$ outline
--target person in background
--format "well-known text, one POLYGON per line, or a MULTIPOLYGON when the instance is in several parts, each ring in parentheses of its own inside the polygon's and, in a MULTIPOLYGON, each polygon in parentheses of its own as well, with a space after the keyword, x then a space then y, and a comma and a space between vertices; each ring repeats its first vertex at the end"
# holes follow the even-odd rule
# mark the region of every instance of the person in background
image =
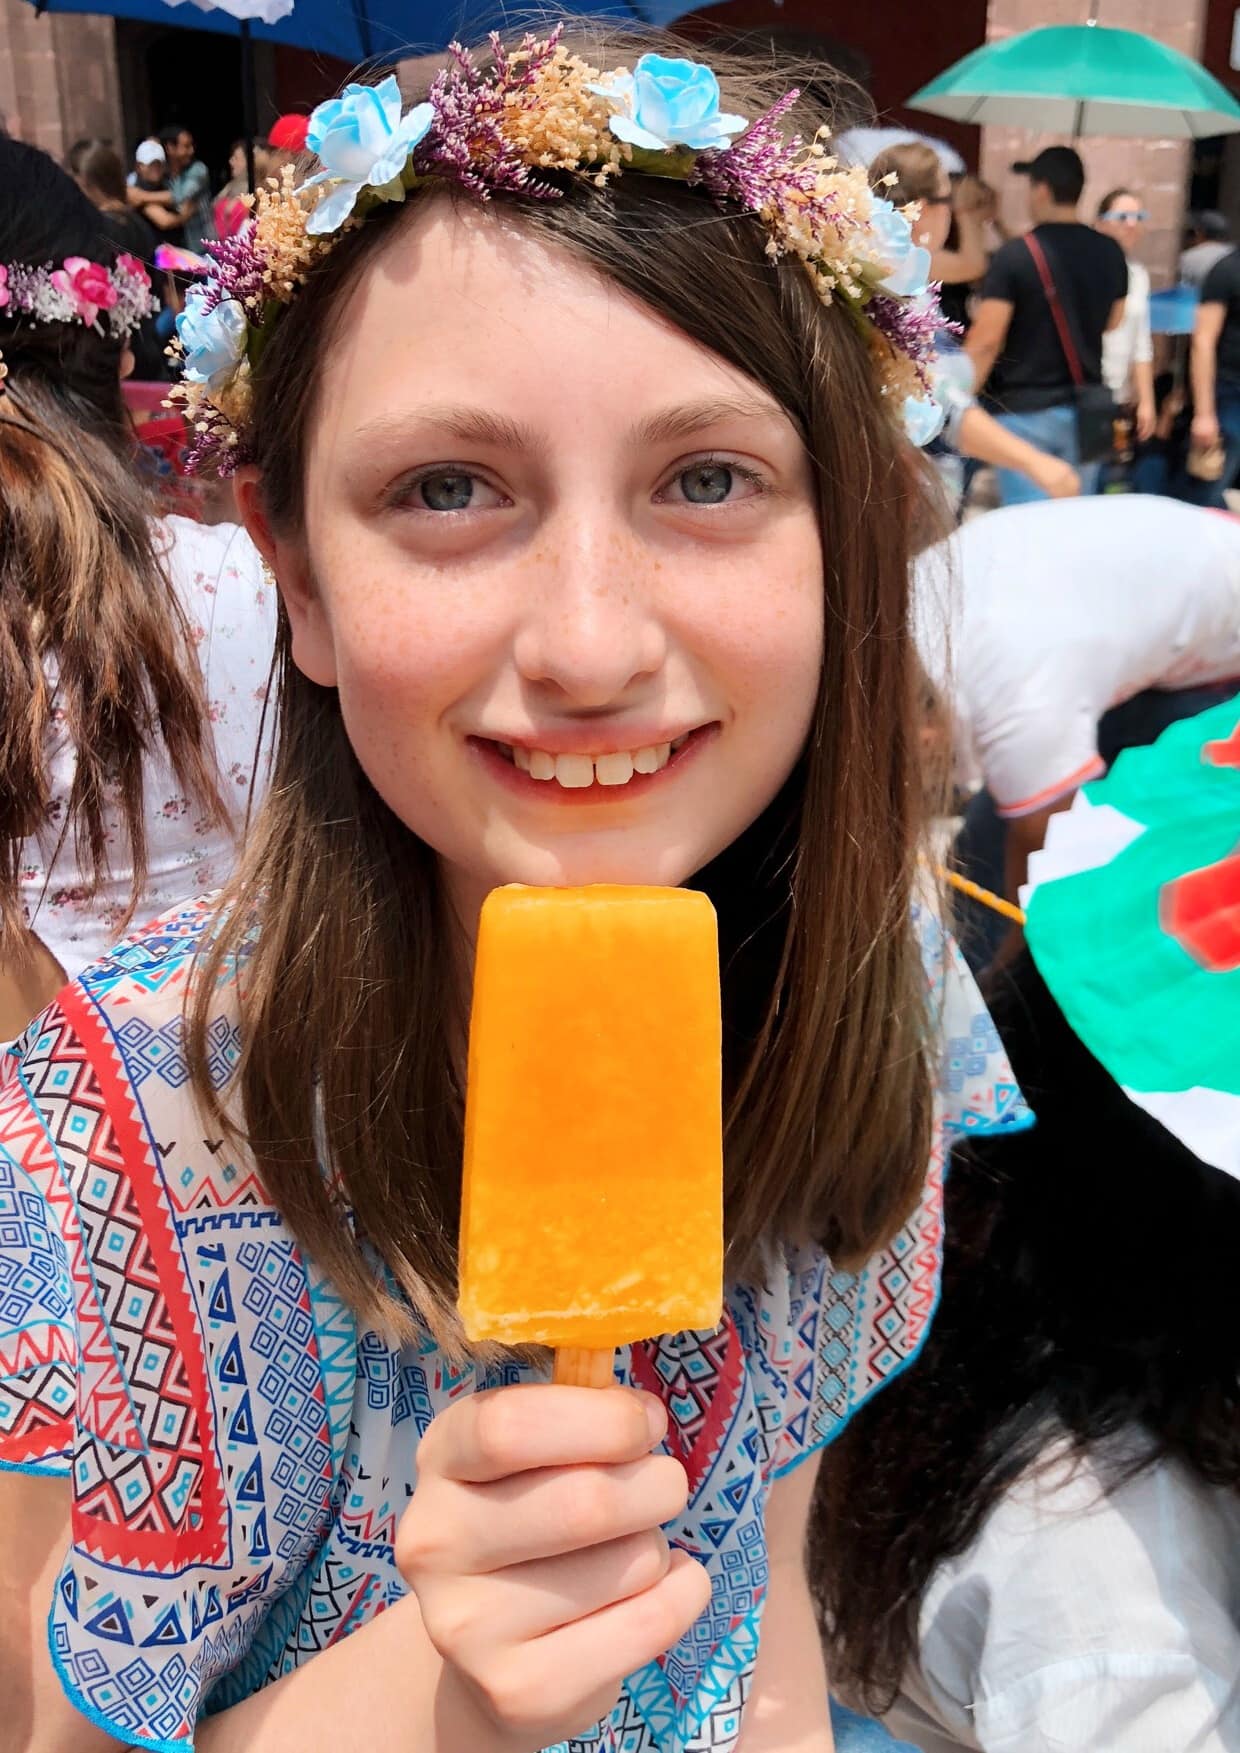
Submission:
MULTIPOLYGON (((1071 497, 1080 491, 1079 477, 1069 463, 1041 451, 1017 434, 1009 432, 978 405, 973 394, 971 364, 946 326, 939 335, 934 397, 947 413, 944 432, 926 445, 952 507, 958 511, 964 499, 964 457, 1023 473, 1047 498, 1071 497)), ((952 195, 947 175, 934 149, 918 141, 888 147, 876 157, 869 169, 871 183, 899 208, 918 203, 922 211, 914 224, 914 240, 931 255, 930 279, 939 279, 947 252, 944 247, 952 215, 952 195)), ((984 266, 980 223, 969 247, 976 245, 978 263, 984 266)))
MULTIPOLYGON (((1145 494, 1016 506, 969 521, 947 541, 921 554, 915 568, 915 626, 925 672, 942 697, 953 723, 958 786, 973 791, 955 853, 965 875, 1016 902, 1031 854, 1042 846, 1052 814, 1067 807, 1079 787, 1104 773, 1121 749, 1151 742, 1170 724, 1236 695, 1240 676, 1240 521, 1145 494)), ((967 911, 975 932, 962 945, 979 969, 1001 948, 1003 923, 994 912, 967 911)))
MULTIPOLYGON (((827 1666, 847 1697, 870 1694, 892 1728, 927 1753, 1237 1753, 1240 1736, 1240 1440, 1235 1398, 1240 1352, 1240 1187, 1135 1105, 1076 1037, 1027 951, 990 994, 994 1022, 1038 1121, 1032 1129, 956 1149, 947 1178, 943 1296, 921 1358, 828 1449, 814 1527, 826 1575, 827 1666)), ((1234 1039, 1235 1017, 1218 1015, 1223 1040, 1234 1039)), ((1124 1004, 1122 982, 1104 996, 1124 1004)))
MULTIPOLYGON (((232 146, 229 159, 229 179, 213 202, 213 219, 216 236, 222 240, 235 236, 248 217, 250 188, 245 139, 238 139, 232 146)), ((266 141, 256 140, 253 147, 255 186, 259 187, 270 173, 270 155, 266 141)))
POLYGON ((1200 288, 1210 270, 1235 247, 1229 239, 1229 224, 1224 215, 1215 210, 1204 210, 1189 215, 1185 247, 1179 258, 1179 278, 1182 283, 1200 288))
POLYGON ((158 139, 149 138, 140 142, 135 151, 133 169, 126 178, 126 197, 130 206, 138 210, 141 217, 167 241, 174 244, 182 242, 183 222, 172 209, 168 195, 167 162, 163 146, 158 139))
POLYGON ((121 397, 128 336, 146 298, 140 269, 102 235, 99 213, 56 162, 32 146, 0 141, 0 263, 5 266, 7 301, 0 309, 0 344, 7 373, 0 401, 0 1039, 12 1036, 50 1000, 60 985, 110 949, 136 914, 143 922, 228 876, 232 866, 256 768, 275 628, 275 602, 252 544, 232 525, 208 529, 179 517, 160 517, 134 458, 134 437, 121 397), (45 263, 71 263, 75 318, 64 318, 64 289, 53 284, 45 263))
POLYGON ((1177 498, 1218 509, 1226 507, 1225 493, 1235 480, 1240 463, 1240 249, 1233 248, 1210 269, 1202 285, 1191 342, 1190 373, 1192 412, 1189 453, 1172 486, 1177 498))
POLYGON ((203 243, 214 235, 210 191, 210 176, 204 163, 196 159, 192 134, 182 126, 174 125, 160 130, 159 142, 163 149, 167 173, 166 187, 151 188, 139 183, 129 189, 129 202, 145 211, 155 207, 172 216, 183 233, 178 241, 195 254, 201 254, 203 243))
MULTIPOLYGON (((993 254, 1010 237, 1001 217, 997 193, 991 185, 979 178, 970 175, 959 179, 956 186, 957 199, 963 186, 969 185, 969 197, 980 223, 984 264, 980 273, 968 279, 944 278, 940 286, 940 302, 945 318, 958 327, 961 334, 967 333, 972 321, 972 300, 993 254)), ((958 242, 958 228, 954 218, 949 243, 958 242)))
MULTIPOLYGON (((1051 274, 1084 384, 1102 385, 1102 335, 1122 322, 1128 278, 1127 260, 1118 244, 1081 222, 1077 213, 1085 179, 1081 157, 1069 147, 1054 146, 1012 169, 1029 177, 1029 206, 1034 225, 1029 237, 1009 241, 993 257, 965 348, 973 362, 978 390, 987 389, 989 404, 1003 426, 1045 451, 1080 468, 1083 491, 1093 493, 1098 479, 1098 464, 1081 465, 1074 378, 1033 251, 1039 249, 1051 274)), ((999 471, 1000 496, 1009 505, 1046 496, 1028 477, 1005 469, 999 471)))
POLYGON ((981 185, 972 177, 961 177, 955 188, 935 148, 923 141, 907 141, 888 147, 869 164, 871 184, 899 207, 915 200, 921 207, 918 241, 931 250, 930 279, 936 283, 977 280, 986 270, 986 258, 981 185), (955 248, 946 247, 954 218, 957 237, 955 248))
MULTIPOLYGON (((114 245, 142 262, 154 285, 158 281, 154 260, 157 236, 148 219, 127 202, 125 173, 120 157, 107 141, 88 139, 76 142, 69 153, 69 169, 80 187, 101 215, 101 226, 114 245)), ((140 380, 151 382, 162 380, 169 375, 163 344, 157 329, 157 319, 153 316, 145 318, 129 340, 134 357, 134 373, 140 380)))
POLYGON ((1142 444, 1153 436, 1157 419, 1154 388, 1153 349, 1149 310, 1150 280, 1148 271, 1133 253, 1143 238, 1147 214, 1137 196, 1130 190, 1116 187, 1100 201, 1096 230, 1114 240, 1123 251, 1128 263, 1128 283, 1122 322, 1103 336, 1102 377, 1120 406, 1135 409, 1135 436, 1142 444))

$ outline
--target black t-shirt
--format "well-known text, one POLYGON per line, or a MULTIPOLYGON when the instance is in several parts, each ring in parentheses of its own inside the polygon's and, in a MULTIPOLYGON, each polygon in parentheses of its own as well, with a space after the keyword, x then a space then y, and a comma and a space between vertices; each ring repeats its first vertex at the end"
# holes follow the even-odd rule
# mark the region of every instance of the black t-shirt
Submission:
MULTIPOLYGON (((983 284, 982 299, 1001 299, 1014 307, 1005 345, 988 386, 987 401, 1001 411, 1035 412, 1072 400, 1073 380, 1035 261, 1024 239, 1014 239, 1003 245, 993 258, 983 284)), ((1082 223, 1048 223, 1034 229, 1057 290, 1086 383, 1101 383, 1102 337, 1113 306, 1127 295, 1128 263, 1118 244, 1082 223)))
POLYGON ((1227 308, 1216 352, 1216 372, 1219 380, 1227 379, 1233 387, 1240 387, 1240 250, 1233 250, 1213 267, 1205 278, 1200 295, 1202 303, 1221 303, 1227 308))

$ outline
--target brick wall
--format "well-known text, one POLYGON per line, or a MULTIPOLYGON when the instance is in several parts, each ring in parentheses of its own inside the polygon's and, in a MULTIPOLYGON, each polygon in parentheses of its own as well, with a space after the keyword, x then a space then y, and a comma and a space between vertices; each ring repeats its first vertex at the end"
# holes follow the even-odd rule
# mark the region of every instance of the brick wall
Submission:
POLYGON ((122 141, 122 130, 113 21, 105 17, 65 15, 39 17, 27 0, 0 0, 0 111, 10 132, 62 159, 74 139, 91 134, 122 141))
MULTIPOLYGON (((1190 161, 1190 143, 1182 141, 1088 137, 1077 143, 1088 174, 1082 216, 1093 217, 1099 200, 1110 188, 1126 183, 1139 195, 1151 216, 1140 252, 1156 287, 1175 281, 1190 161)), ((1200 52, 1207 0, 1101 0, 1100 24, 1141 31, 1195 58, 1200 52)), ((1066 142, 1066 136, 1034 134, 1023 130, 989 127, 983 130, 981 172, 1001 193, 1005 221, 1013 230, 1023 230, 1028 222, 1025 180, 1010 173, 1011 162, 1028 159, 1044 145, 1066 142)), ((1089 13, 1084 0, 990 0, 988 35, 992 40, 1041 25, 1082 24, 1089 13)))

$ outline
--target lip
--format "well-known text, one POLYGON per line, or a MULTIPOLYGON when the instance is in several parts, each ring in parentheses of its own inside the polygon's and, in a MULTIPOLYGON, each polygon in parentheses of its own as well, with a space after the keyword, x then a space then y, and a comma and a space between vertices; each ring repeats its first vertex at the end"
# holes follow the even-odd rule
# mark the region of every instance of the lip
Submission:
MULTIPOLYGON (((565 788, 554 780, 535 780, 505 758, 496 746, 500 741, 529 749, 541 749, 550 754, 606 754, 656 745, 653 737, 648 741, 618 742, 614 734, 584 741, 580 731, 562 732, 546 741, 495 739, 470 736, 466 745, 497 782, 506 785, 514 795, 528 801, 535 798, 557 807, 592 807, 636 801, 681 772, 718 734, 722 726, 716 721, 676 734, 687 735, 687 741, 656 774, 635 775, 622 786, 606 786, 595 783, 583 788, 565 788)), ((663 733, 658 740, 672 741, 663 733)))

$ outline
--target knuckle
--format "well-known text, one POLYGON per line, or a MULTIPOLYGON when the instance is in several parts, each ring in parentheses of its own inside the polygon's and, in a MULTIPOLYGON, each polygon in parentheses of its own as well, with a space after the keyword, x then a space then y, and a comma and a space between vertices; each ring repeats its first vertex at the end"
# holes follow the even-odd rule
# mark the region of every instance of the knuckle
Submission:
POLYGON ((496 1721, 517 1732, 538 1728, 546 1715, 545 1689, 534 1665, 527 1658, 519 1661, 509 1659, 494 1662, 486 1672, 475 1677, 474 1684, 482 1696, 487 1711, 496 1721))
POLYGON ((690 1614, 682 1596, 666 1584, 660 1584, 635 1597, 630 1606, 634 1630, 642 1646, 653 1656, 664 1653, 674 1645, 697 1616, 697 1610, 690 1614))
POLYGON ((474 1403, 474 1427, 472 1435, 472 1445, 479 1463, 488 1472, 503 1474, 510 1469, 514 1454, 519 1445, 521 1419, 511 1394, 497 1393, 478 1396, 474 1403))
POLYGON ((444 1550, 444 1521, 429 1513, 427 1508, 417 1505, 416 1500, 398 1524, 394 1546, 394 1559, 398 1570, 407 1581, 435 1568, 444 1550))
POLYGON ((434 1589, 428 1599, 419 1599, 419 1606, 426 1633, 437 1652, 445 1659, 463 1667, 461 1657, 472 1631, 476 1630, 478 1617, 475 1605, 459 1591, 434 1589))

